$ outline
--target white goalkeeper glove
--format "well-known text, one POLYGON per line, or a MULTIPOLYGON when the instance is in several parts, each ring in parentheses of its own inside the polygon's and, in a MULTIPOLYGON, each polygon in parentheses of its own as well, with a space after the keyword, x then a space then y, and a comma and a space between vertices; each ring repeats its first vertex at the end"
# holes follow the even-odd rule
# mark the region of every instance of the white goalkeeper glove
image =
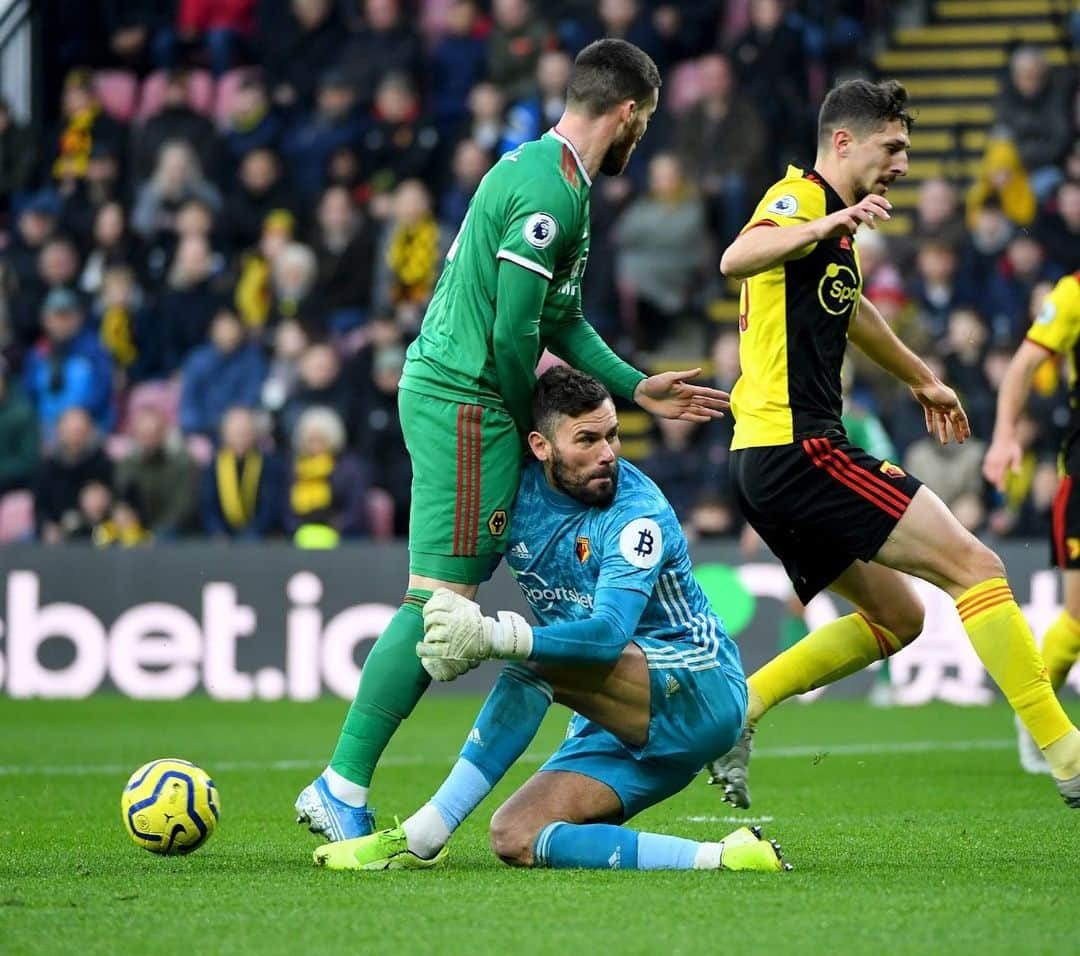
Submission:
POLYGON ((425 639, 416 645, 416 651, 428 673, 437 681, 454 680, 482 660, 493 658, 522 660, 527 658, 532 648, 532 629, 521 615, 511 612, 499 612, 498 619, 484 616, 476 603, 448 589, 439 588, 424 606, 425 639))

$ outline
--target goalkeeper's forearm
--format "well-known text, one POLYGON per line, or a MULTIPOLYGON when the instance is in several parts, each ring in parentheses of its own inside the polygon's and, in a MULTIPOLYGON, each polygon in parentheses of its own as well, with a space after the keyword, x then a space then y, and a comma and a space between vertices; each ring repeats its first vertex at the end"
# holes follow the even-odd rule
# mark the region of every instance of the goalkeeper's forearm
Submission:
POLYGON ((603 589, 597 593, 593 614, 586 620, 563 622, 531 629, 527 636, 522 633, 524 620, 515 614, 517 633, 511 635, 506 632, 511 625, 509 615, 500 615, 497 634, 493 639, 494 656, 523 656, 536 663, 570 664, 574 663, 609 664, 617 661, 634 634, 648 597, 636 591, 612 589, 603 589), (512 640, 514 647, 513 655, 508 649, 512 640))

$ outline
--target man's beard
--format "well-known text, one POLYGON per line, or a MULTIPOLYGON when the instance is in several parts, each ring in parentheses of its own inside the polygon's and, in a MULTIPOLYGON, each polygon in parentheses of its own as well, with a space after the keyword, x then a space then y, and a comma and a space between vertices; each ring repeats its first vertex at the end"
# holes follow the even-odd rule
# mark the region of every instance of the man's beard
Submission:
POLYGON ((605 468, 599 468, 580 479, 573 478, 563 459, 553 450, 551 480, 558 490, 585 506, 602 508, 608 506, 615 497, 618 483, 618 463, 614 462, 605 468), (591 488, 589 482, 593 479, 602 477, 610 478, 610 484, 602 490, 591 488))
POLYGON ((612 176, 621 174, 626 167, 636 142, 632 132, 628 130, 625 136, 612 142, 603 158, 600 169, 601 174, 612 176))

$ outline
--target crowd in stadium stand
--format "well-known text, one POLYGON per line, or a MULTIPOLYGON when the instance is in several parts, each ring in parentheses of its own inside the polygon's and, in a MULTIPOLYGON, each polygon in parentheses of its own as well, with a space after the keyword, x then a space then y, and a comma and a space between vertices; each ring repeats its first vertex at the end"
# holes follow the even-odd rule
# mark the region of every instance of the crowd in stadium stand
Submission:
MULTIPOLYGON (((600 179, 592 196, 593 239, 584 292, 585 314, 621 354, 645 366, 658 355, 710 359, 713 378, 728 389, 738 374, 737 330, 708 318, 710 303, 734 293, 717 270, 720 252, 785 165, 812 162, 816 106, 835 77, 867 72, 874 31, 886 29, 889 4, 862 0, 663 0, 548 1, 380 0, 105 0, 50 5, 40 73, 45 121, 34 134, 0 104, 0 541, 22 538, 129 546, 190 536, 242 539, 288 536, 302 546, 328 546, 343 538, 402 535, 408 524, 409 463, 397 419, 396 391, 407 345, 418 330, 449 243, 482 176, 501 153, 542 134, 560 116, 571 58, 588 42, 605 34, 627 38, 651 53, 666 80, 659 111, 624 177, 600 179)), ((965 193, 943 179, 924 182, 909 236, 859 235, 865 290, 907 342, 926 354, 966 401, 977 439, 943 448, 925 435, 919 406, 871 367, 856 360, 845 372, 847 426, 855 441, 921 475, 971 528, 1015 535, 1041 534, 1047 523, 1055 482, 1055 450, 1067 413, 1064 370, 1048 362, 1024 425, 1026 461, 1005 496, 992 494, 979 475, 998 382, 1036 306, 1056 278, 1080 267, 1080 150, 1077 146, 1073 78, 1050 70, 1036 49, 1014 54, 980 175, 965 193)), ((660 422, 644 462, 696 537, 732 536, 741 530, 724 477, 731 425, 660 422)))

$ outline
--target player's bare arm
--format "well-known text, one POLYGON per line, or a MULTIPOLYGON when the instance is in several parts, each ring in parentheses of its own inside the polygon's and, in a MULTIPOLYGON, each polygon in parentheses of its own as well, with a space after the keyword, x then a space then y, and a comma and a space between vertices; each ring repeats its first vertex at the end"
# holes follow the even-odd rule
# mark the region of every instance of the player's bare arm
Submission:
POLYGON ((721 270, 728 278, 743 279, 764 272, 788 260, 800 257, 814 244, 823 240, 854 234, 861 224, 874 229, 878 219, 889 219, 890 202, 881 195, 869 194, 855 204, 831 214, 799 225, 780 228, 764 224, 760 224, 744 231, 726 249, 721 259, 721 270))
POLYGON ((936 435, 944 445, 952 435, 959 444, 971 435, 967 417, 955 392, 936 377, 925 363, 898 338, 873 304, 863 296, 848 329, 848 339, 876 364, 907 385, 924 409, 927 432, 936 435))
POLYGON ((1017 421, 1027 402, 1036 370, 1052 353, 1045 347, 1029 340, 1025 340, 1014 355, 1001 384, 998 396, 995 425, 992 440, 983 463, 984 478, 1003 491, 1008 472, 1018 472, 1023 455, 1015 434, 1017 421))

